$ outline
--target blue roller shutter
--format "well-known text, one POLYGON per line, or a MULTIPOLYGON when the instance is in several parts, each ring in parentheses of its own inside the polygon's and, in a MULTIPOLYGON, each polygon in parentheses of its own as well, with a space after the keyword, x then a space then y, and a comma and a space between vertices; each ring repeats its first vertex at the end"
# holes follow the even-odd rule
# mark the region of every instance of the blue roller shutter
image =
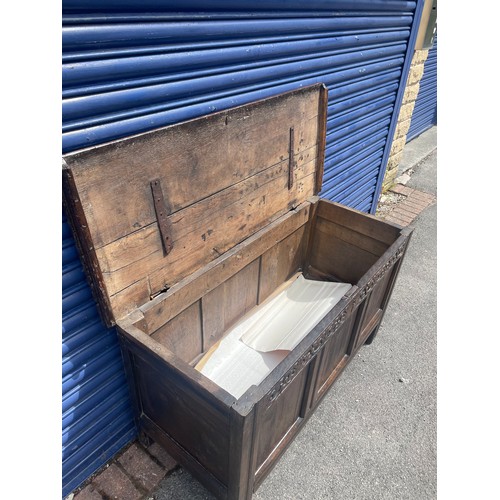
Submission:
POLYGON ((420 84, 419 91, 412 116, 409 130, 407 134, 406 141, 408 142, 433 126, 437 124, 437 36, 436 34, 432 48, 429 51, 427 59, 424 65, 424 72, 420 84))
MULTIPOLYGON (((324 82, 329 88, 328 122, 324 182, 322 196, 365 211, 373 210, 388 150, 387 138, 399 110, 400 82, 406 77, 411 29, 421 3, 395 0, 310 1, 286 0, 201 1, 129 0, 63 0, 63 153, 171 124, 317 82, 324 82)), ((70 256, 62 271, 69 284, 63 289, 65 334, 63 433, 65 437, 63 472, 64 492, 70 491, 135 435, 115 332, 104 327, 99 319, 79 262, 73 240, 64 221, 63 252, 70 256)))
POLYGON ((62 424, 63 428, 62 439, 63 496, 69 493, 134 437, 135 432, 124 371, 115 331, 107 329, 101 322, 84 273, 68 223, 63 214, 62 237, 62 328, 62 424))

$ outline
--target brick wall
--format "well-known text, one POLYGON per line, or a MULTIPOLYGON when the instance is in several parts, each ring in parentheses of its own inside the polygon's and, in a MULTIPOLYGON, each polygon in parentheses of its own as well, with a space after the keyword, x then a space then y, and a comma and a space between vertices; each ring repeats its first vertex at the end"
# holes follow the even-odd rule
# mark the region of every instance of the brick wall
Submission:
POLYGON ((416 50, 413 57, 408 77, 401 107, 389 157, 382 187, 382 192, 386 192, 393 184, 398 172, 398 168, 406 141, 406 136, 409 129, 413 111, 418 94, 420 82, 424 71, 424 64, 428 55, 428 49, 423 50, 416 50))

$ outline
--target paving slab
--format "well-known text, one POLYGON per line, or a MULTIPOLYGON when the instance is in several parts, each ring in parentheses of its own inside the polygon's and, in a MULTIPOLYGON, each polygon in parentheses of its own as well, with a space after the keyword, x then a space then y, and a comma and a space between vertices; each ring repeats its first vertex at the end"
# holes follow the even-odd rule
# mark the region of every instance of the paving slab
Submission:
POLYGON ((411 188, 415 188, 430 194, 437 195, 437 182, 436 178, 437 174, 435 166, 437 163, 437 150, 435 150, 427 156, 425 160, 420 163, 418 167, 416 167, 414 172, 406 185, 411 188))
POLYGON ((403 154, 400 162, 398 166, 398 173, 401 174, 410 168, 415 166, 425 158, 433 151, 437 148, 437 126, 433 126, 428 130, 423 133, 406 144, 403 150, 403 154))

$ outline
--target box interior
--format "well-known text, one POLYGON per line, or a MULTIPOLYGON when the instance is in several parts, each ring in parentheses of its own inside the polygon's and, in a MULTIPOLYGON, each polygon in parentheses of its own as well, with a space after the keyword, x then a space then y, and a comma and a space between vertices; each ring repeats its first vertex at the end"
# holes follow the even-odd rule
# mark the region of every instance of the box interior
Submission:
MULTIPOLYGON (((373 224, 381 222, 341 206, 319 200, 314 214, 307 223, 290 233, 286 237, 245 265, 237 266, 231 276, 194 302, 184 304, 183 310, 158 327, 154 323, 142 320, 136 322, 135 326, 150 335, 152 339, 166 347, 180 359, 193 366, 222 338, 235 323, 270 296, 296 273, 303 273, 305 278, 356 284, 399 235, 398 229, 384 224, 374 231, 373 224)), ((162 310, 168 309, 170 297, 167 293, 162 301, 162 310)), ((192 282, 185 287, 193 286, 192 282)))

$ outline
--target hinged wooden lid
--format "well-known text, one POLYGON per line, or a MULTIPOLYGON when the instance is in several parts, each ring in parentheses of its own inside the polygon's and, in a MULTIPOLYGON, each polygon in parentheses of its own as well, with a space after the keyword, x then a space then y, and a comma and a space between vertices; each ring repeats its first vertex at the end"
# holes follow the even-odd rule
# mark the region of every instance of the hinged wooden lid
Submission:
POLYGON ((217 257, 319 191, 323 172, 327 103, 327 90, 321 83, 178 124, 66 155, 63 161, 63 186, 68 213, 105 320, 110 325, 217 257))

